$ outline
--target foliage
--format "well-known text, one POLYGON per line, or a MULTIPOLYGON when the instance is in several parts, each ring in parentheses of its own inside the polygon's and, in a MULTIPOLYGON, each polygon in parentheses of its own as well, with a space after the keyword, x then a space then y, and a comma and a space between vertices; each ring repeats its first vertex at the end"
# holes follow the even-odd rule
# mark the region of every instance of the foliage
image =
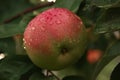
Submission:
MULTIPOLYGON (((97 77, 99 76, 103 73, 105 73, 106 72, 104 71, 106 66, 108 66, 109 70, 112 64, 108 64, 113 61, 115 59, 120 56, 120 40, 119 42, 120 36, 119 30, 120 28, 120 0, 56 0, 56 2, 50 6, 46 6, 38 8, 34 8, 35 6, 42 5, 47 3, 49 2, 39 2, 39 4, 31 4, 32 0, 0 0, 0 49, 0 53, 1 53, 5 54, 5 58, 0 60, 0 80, 58 80, 56 79, 60 78, 63 80, 101 80, 97 77), (27 56, 23 46, 22 39, 23 33, 29 21, 39 13, 40 13, 45 10, 53 7, 61 7, 66 8, 70 10, 79 16, 83 21, 89 34, 88 33, 89 42, 84 56, 71 68, 67 70, 63 71, 58 71, 48 72, 52 74, 46 75, 47 72, 37 67, 31 62, 27 56), (90 49, 99 49, 103 52, 101 57, 97 62, 92 64, 90 63, 86 60, 87 52, 90 49), (18 14, 25 10, 29 12, 18 14)), ((112 75, 112 72, 117 64, 119 63, 120 59, 117 60, 119 60, 110 71, 109 74, 112 75)), ((101 77, 105 77, 112 78, 111 80, 115 80, 114 79, 106 74, 101 76, 101 77)), ((36 1, 38 0, 34 0, 32 1, 36 1)), ((119 80, 120 78, 116 78, 119 80)))

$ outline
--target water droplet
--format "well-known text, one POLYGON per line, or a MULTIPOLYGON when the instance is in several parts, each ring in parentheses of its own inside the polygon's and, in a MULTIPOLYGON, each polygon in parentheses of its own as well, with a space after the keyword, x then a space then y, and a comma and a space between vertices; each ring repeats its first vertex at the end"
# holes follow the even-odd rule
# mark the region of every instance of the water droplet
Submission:
POLYGON ((5 58, 6 55, 4 53, 0 53, 0 60, 3 60, 1 59, 5 58))
POLYGON ((80 24, 83 24, 81 20, 80 24))
POLYGON ((62 22, 58 20, 57 19, 56 23, 59 24, 62 22))
POLYGON ((26 42, 24 38, 23 39, 24 44, 26 44, 26 42))
POLYGON ((24 48, 25 49, 26 49, 25 45, 24 48))
POLYGON ((30 39, 30 43, 31 42, 34 40, 30 39))
POLYGON ((42 31, 45 31, 45 29, 43 25, 41 28, 42 31))
POLYGON ((32 44, 28 43, 29 46, 32 44))
POLYGON ((23 37, 23 42, 25 42, 25 39, 23 37))
POLYGON ((33 30, 35 30, 35 27, 30 28, 33 30))

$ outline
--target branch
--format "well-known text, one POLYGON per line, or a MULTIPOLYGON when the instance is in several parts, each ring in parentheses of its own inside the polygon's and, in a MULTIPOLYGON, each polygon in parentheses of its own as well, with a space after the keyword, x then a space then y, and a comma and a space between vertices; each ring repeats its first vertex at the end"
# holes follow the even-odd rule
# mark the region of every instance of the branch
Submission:
POLYGON ((43 4, 35 6, 36 7, 29 8, 20 13, 19 13, 16 15, 10 18, 5 20, 6 21, 3 21, 4 24, 8 23, 14 20, 15 19, 16 19, 21 16, 28 13, 38 9, 41 8, 53 5, 55 3, 53 2, 50 2, 43 4))
POLYGON ((62 80, 57 76, 52 72, 53 71, 48 70, 49 74, 50 72, 52 76, 53 75, 57 80, 62 80))

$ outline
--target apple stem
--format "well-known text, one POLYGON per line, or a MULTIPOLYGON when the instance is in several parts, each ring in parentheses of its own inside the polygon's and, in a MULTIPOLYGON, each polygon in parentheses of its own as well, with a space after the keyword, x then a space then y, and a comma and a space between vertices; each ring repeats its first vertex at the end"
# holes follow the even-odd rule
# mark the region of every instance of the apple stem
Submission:
POLYGON ((57 76, 50 70, 47 71, 47 72, 54 76, 57 80, 62 80, 57 76))

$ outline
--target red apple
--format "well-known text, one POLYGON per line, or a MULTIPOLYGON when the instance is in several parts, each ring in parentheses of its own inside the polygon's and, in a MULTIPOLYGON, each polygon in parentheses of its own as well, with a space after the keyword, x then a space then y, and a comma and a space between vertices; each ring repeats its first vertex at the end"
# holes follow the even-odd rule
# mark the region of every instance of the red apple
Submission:
POLYGON ((52 70, 58 70, 66 67, 73 64, 78 61, 79 58, 83 55, 87 42, 87 37, 85 28, 81 19, 76 15, 72 12, 66 9, 62 8, 52 8, 43 12, 37 16, 32 20, 30 22, 25 30, 24 35, 24 44, 26 48, 27 53, 30 58, 34 64, 35 64, 41 68, 52 70))
POLYGON ((93 64, 97 62, 97 60, 98 62, 101 57, 103 52, 101 50, 97 49, 90 49, 89 51, 88 49, 87 56, 87 61, 91 64, 93 64))

